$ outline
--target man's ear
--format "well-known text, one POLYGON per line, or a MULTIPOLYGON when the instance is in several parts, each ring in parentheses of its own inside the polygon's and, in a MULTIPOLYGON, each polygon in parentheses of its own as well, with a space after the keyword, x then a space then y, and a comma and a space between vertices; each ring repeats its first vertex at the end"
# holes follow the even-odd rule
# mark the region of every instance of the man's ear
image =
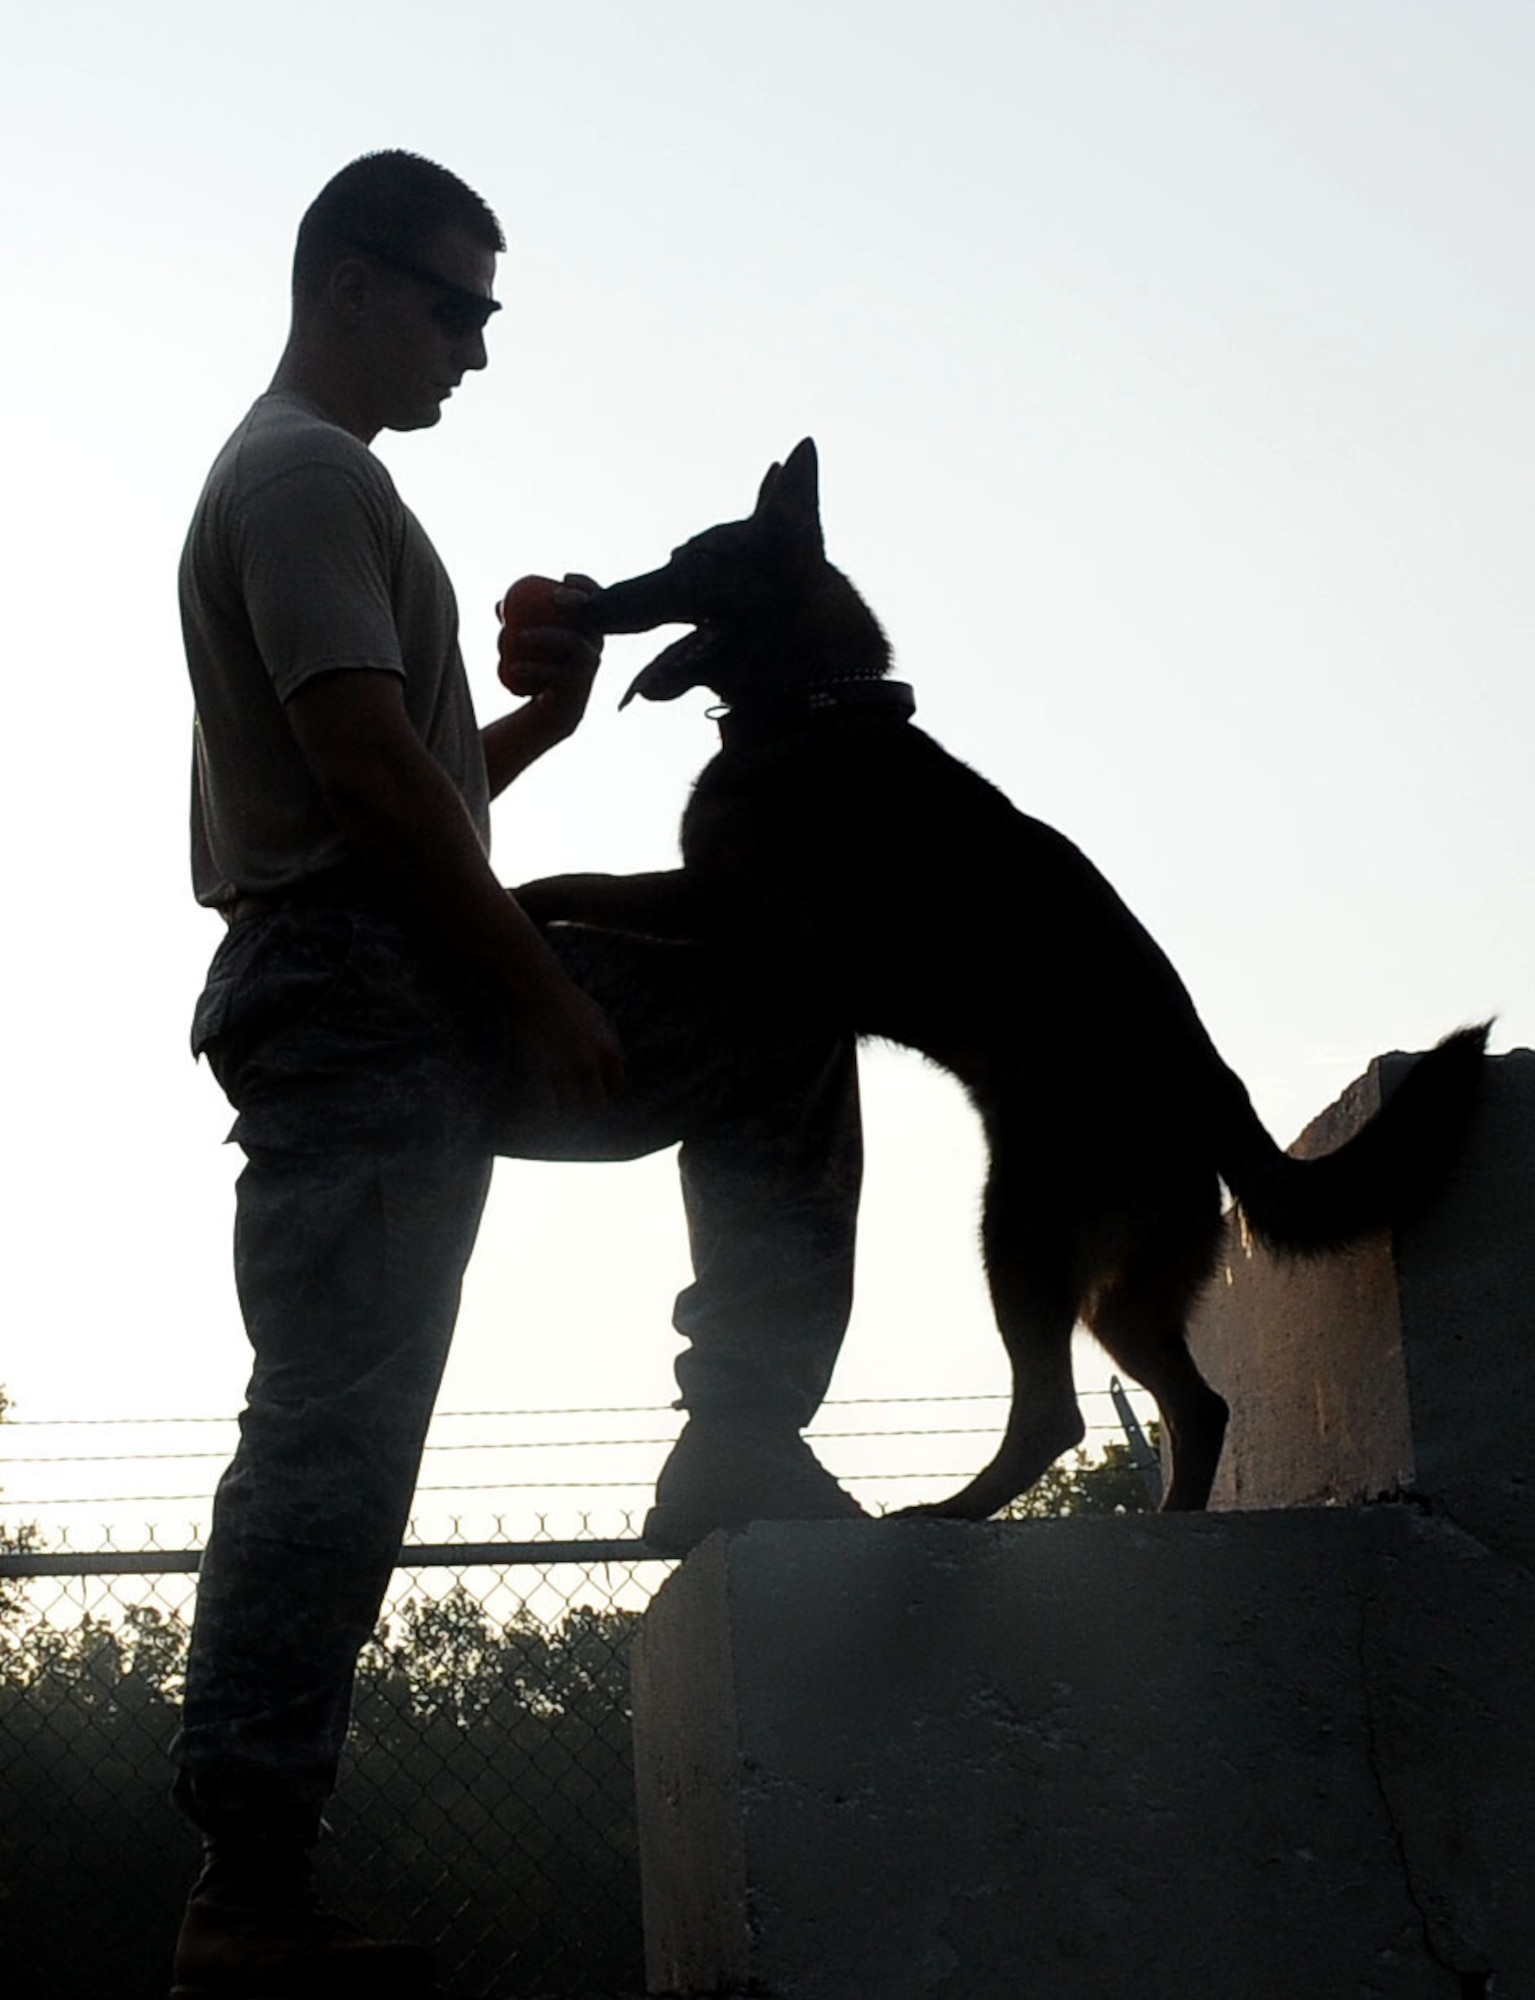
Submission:
POLYGON ((759 495, 757 514, 799 542, 813 542, 817 552, 825 551, 819 513, 818 480, 818 456, 814 440, 806 437, 797 445, 782 465, 772 468, 759 495))
POLYGON ((325 296, 332 313, 346 324, 355 325, 366 316, 373 294, 375 278, 364 258, 348 256, 339 260, 332 268, 327 279, 325 296))

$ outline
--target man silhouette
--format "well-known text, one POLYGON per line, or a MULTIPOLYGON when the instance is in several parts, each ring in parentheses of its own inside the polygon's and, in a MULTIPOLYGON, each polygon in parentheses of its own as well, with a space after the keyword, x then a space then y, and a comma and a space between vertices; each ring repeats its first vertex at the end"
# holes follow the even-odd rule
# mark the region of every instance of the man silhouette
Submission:
MULTIPOLYGON (((199 1585, 175 1793, 207 1844, 176 1952, 177 2000, 289 1993, 416 1995, 430 1989, 430 1960, 418 1946, 370 1941, 314 1900, 309 1859, 341 1755, 355 1667, 395 1562, 494 1156, 625 1159, 680 1140, 695 1275, 674 1315, 690 1342, 676 1370, 689 1422, 663 1472, 645 1535, 667 1553, 748 1519, 859 1513, 799 1435, 824 1394, 849 1308, 860 1154, 853 1048, 829 1025, 776 1019, 697 948, 530 922, 488 865, 488 801, 580 723, 599 655, 569 620, 504 640, 503 659, 528 700, 480 730, 467 692, 453 593, 434 550, 368 446, 381 430, 428 428, 467 376, 485 366, 501 227, 481 199, 444 168, 404 152, 355 160, 320 192, 297 233, 291 332, 275 376, 215 461, 192 521, 179 573, 184 637, 197 708, 191 851, 196 897, 228 920, 192 1029, 237 1112, 236 1280, 254 1359, 237 1454, 220 1483, 199 1585)), ((575 611, 589 583, 570 577, 559 608, 575 611)))

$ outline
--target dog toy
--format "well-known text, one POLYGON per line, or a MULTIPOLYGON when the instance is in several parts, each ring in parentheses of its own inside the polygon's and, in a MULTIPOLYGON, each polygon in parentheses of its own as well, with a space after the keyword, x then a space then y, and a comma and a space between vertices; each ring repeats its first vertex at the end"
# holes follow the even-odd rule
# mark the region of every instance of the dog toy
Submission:
POLYGON ((524 694, 530 691, 522 682, 517 661, 513 658, 524 634, 533 629, 556 626, 566 622, 556 601, 556 593, 561 587, 557 580, 539 575, 527 575, 511 585, 495 608, 501 629, 498 647, 498 678, 513 693, 524 694))

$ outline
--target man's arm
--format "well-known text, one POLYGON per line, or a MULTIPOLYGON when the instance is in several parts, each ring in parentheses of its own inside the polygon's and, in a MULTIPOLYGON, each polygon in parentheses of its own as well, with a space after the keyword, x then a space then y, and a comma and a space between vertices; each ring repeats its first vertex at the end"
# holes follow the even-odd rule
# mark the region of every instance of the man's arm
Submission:
POLYGON ((597 1110, 622 1086, 622 1055, 601 1010, 569 979, 533 924, 493 874, 455 785, 422 745, 404 709, 403 684, 395 674, 363 670, 322 674, 302 684, 285 705, 294 736, 340 829, 360 861, 398 889, 451 952, 482 974, 505 997, 514 1037, 561 1109, 597 1110))
POLYGON ((576 726, 585 705, 584 697, 573 719, 565 720, 557 711, 554 702, 544 703, 536 696, 518 708, 484 726, 480 731, 491 798, 496 798, 539 757, 570 735, 576 726))

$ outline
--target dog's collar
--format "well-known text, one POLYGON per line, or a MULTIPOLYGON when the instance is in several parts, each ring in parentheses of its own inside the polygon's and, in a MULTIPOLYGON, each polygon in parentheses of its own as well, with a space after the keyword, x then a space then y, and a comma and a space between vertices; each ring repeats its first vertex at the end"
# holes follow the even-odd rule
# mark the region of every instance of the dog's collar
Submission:
POLYGON ((810 684, 789 694, 769 700, 749 701, 712 711, 725 746, 743 734, 759 734, 794 726, 814 718, 859 709, 881 710, 893 718, 908 719, 915 712, 916 702, 911 685, 882 678, 848 678, 810 684))

